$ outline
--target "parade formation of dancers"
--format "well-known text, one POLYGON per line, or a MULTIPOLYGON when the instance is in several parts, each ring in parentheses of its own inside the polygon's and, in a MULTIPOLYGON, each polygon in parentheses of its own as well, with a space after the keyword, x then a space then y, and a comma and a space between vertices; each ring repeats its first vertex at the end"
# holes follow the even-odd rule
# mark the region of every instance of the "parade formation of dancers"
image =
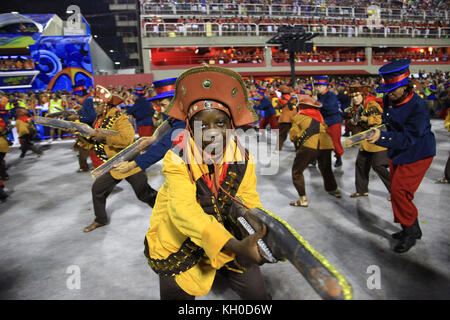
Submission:
MULTIPOLYGON (((251 210, 257 208, 289 229, 286 223, 262 207, 256 188, 255 162, 252 155, 240 143, 234 130, 239 127, 250 126, 259 131, 266 129, 279 130, 276 152, 291 152, 284 148, 288 135, 295 148, 295 158, 292 163, 292 184, 299 196, 287 205, 308 208, 307 185, 303 172, 308 166, 317 162, 323 181, 324 188, 330 197, 342 198, 334 172, 341 169, 344 150, 341 135, 364 133, 354 164, 355 176, 344 174, 344 178, 354 180, 355 189, 349 197, 354 198, 370 196, 369 184, 370 170, 374 170, 388 191, 393 213, 393 221, 401 225, 402 231, 391 235, 397 242, 393 249, 397 253, 408 252, 422 236, 418 210, 412 201, 436 153, 436 144, 429 117, 440 117, 450 132, 450 82, 436 83, 436 102, 429 106, 423 98, 424 93, 411 81, 408 58, 385 64, 379 71, 381 77, 331 77, 322 75, 311 78, 299 78, 292 87, 284 80, 243 80, 240 75, 228 69, 206 66, 187 70, 176 78, 164 79, 128 90, 98 86, 94 88, 74 87, 71 93, 2 94, 0 109, 0 201, 8 201, 4 184, 15 177, 7 173, 7 153, 15 152, 9 135, 15 122, 22 158, 31 150, 38 158, 44 153, 32 140, 36 135, 36 105, 47 104, 49 114, 59 114, 52 119, 63 121, 65 126, 75 123, 87 124, 93 131, 88 137, 75 127, 62 130, 54 120, 49 141, 66 136, 76 139, 80 173, 89 172, 88 158, 95 169, 107 167, 107 171, 95 177, 91 191, 95 220, 81 231, 90 232, 107 224, 106 202, 114 187, 124 179, 132 186, 137 198, 149 206, 151 221, 145 239, 145 255, 151 269, 159 275, 161 299, 194 299, 209 292, 217 272, 225 276, 231 288, 244 299, 270 299, 258 264, 268 262, 259 241, 265 239, 269 251, 277 252, 284 239, 268 222, 264 222, 251 210), (234 203, 240 205, 254 230, 253 234, 239 233, 229 215, 234 203), (165 184, 155 191, 148 183, 145 170, 162 159, 165 184), (135 148, 133 157, 120 158, 129 148, 135 148), (135 144, 136 139, 154 137, 145 144, 135 144), (200 142, 194 139, 198 134, 202 138, 200 142), (231 131, 232 141, 226 139, 231 131), (76 111, 64 114, 68 109, 76 111)), ((325 290, 330 297, 348 298, 352 295, 338 274, 334 274, 341 285, 325 290)), ((439 183, 450 183, 450 156, 442 178, 439 183)))

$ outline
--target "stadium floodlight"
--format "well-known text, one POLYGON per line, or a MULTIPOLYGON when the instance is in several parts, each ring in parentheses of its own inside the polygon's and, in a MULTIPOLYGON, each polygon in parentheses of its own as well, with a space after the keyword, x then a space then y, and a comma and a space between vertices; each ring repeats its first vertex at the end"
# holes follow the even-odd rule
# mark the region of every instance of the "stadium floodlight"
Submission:
POLYGON ((267 41, 267 44, 274 44, 279 46, 280 50, 287 50, 290 56, 291 76, 291 80, 289 84, 291 86, 295 84, 295 53, 300 52, 313 52, 313 42, 308 42, 318 35, 318 34, 311 33, 304 30, 303 26, 297 25, 293 26, 281 26, 278 31, 272 38, 267 41))

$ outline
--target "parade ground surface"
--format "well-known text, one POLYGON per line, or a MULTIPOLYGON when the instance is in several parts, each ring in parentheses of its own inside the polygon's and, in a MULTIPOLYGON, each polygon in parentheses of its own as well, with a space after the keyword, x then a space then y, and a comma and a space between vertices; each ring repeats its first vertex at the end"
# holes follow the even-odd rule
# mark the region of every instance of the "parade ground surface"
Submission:
MULTIPOLYGON (((126 181, 120 183, 107 200, 109 224, 90 233, 83 233, 82 229, 94 220, 91 196, 92 177, 87 173, 78 173, 77 153, 71 149, 74 140, 40 144, 45 154, 38 159, 33 153, 20 160, 18 148, 13 148, 6 158, 10 180, 6 182, 6 191, 10 196, 7 202, 0 204, 0 299, 159 299, 159 278, 149 267, 143 253, 143 241, 150 222, 151 208, 139 201, 126 181)), ((437 139, 437 154, 413 200, 419 210, 419 219, 423 237, 408 253, 396 254, 392 249, 395 242, 390 235, 400 230, 399 225, 393 222, 393 214, 386 189, 376 174, 371 171, 368 197, 353 199, 348 196, 354 192, 354 166, 358 148, 347 148, 343 157, 343 167, 334 170, 343 198, 336 199, 324 191, 321 175, 316 166, 306 169, 305 175, 309 208, 289 207, 289 202, 298 199, 291 178, 291 168, 295 154, 291 141, 286 141, 284 148, 279 154, 271 154, 274 162, 279 156, 279 167, 275 175, 260 174, 263 164, 257 164, 258 183, 257 189, 264 207, 283 218, 346 277, 353 289, 354 299, 450 299, 450 217, 450 184, 442 185, 435 182, 442 177, 450 146, 449 133, 444 129, 442 120, 432 120, 433 130, 437 139)), ((315 300, 320 298, 297 270, 288 261, 274 264, 266 264, 261 267, 269 291, 274 299, 299 300, 315 300)), ((212 289, 208 294, 197 299, 239 299, 237 295, 227 287, 224 280, 217 277, 212 289)), ((163 184, 162 161, 147 170, 149 182, 156 190, 163 184)), ((252 141, 254 146, 261 146, 267 142, 264 135, 258 142, 252 141)))

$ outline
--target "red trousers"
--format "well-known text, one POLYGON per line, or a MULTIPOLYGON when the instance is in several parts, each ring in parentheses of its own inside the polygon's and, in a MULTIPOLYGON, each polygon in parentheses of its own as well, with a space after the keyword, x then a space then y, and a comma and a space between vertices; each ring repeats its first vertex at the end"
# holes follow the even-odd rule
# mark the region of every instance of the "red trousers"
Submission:
POLYGON ((414 223, 418 216, 418 211, 416 207, 413 203, 414 195, 424 177, 426 172, 432 163, 433 157, 429 157, 409 164, 394 165, 390 158, 390 162, 391 201, 394 214, 394 222, 399 223, 405 226, 410 226, 414 223))
POLYGON ((264 117, 260 119, 259 128, 261 129, 265 129, 268 123, 269 124, 270 124, 271 129, 278 129, 278 125, 275 113, 268 118, 264 117))
POLYGON ((449 111, 449 109, 445 109, 444 106, 442 106, 440 112, 438 116, 439 116, 439 118, 444 120, 446 118, 447 114, 449 111))
POLYGON ((90 156, 94 169, 98 167, 104 163, 104 161, 99 157, 96 154, 93 150, 90 150, 89 152, 90 156))
POLYGON ((148 137, 152 136, 154 130, 154 126, 138 126, 138 133, 140 137, 148 137))
POLYGON ((342 123, 337 123, 332 125, 327 128, 326 132, 330 135, 333 142, 335 154, 336 157, 340 157, 343 155, 344 151, 343 147, 341 143, 341 136, 342 134, 341 129, 342 123))
POLYGON ((345 128, 345 132, 350 132, 351 130, 350 126, 349 125, 349 120, 345 120, 344 123, 345 128))

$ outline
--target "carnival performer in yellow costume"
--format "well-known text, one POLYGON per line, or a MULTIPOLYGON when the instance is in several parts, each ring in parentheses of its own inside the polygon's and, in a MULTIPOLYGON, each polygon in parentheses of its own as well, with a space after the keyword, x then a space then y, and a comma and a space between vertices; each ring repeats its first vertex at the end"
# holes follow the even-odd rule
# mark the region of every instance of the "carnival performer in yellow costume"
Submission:
POLYGON ((186 129, 175 140, 173 148, 167 152, 163 160, 163 173, 166 179, 157 196, 145 242, 145 252, 150 266, 160 277, 160 291, 161 299, 190 299, 207 294, 210 290, 217 272, 226 277, 231 288, 243 299, 269 299, 258 264, 263 261, 258 250, 257 241, 263 237, 267 230, 265 226, 258 232, 252 235, 238 239, 229 220, 228 213, 232 200, 238 198, 246 207, 253 208, 261 206, 256 187, 256 179, 254 159, 239 143, 233 129, 256 121, 257 117, 248 100, 247 91, 239 74, 228 69, 205 66, 187 70, 177 79, 174 97, 166 112, 170 117, 187 121, 186 129))

